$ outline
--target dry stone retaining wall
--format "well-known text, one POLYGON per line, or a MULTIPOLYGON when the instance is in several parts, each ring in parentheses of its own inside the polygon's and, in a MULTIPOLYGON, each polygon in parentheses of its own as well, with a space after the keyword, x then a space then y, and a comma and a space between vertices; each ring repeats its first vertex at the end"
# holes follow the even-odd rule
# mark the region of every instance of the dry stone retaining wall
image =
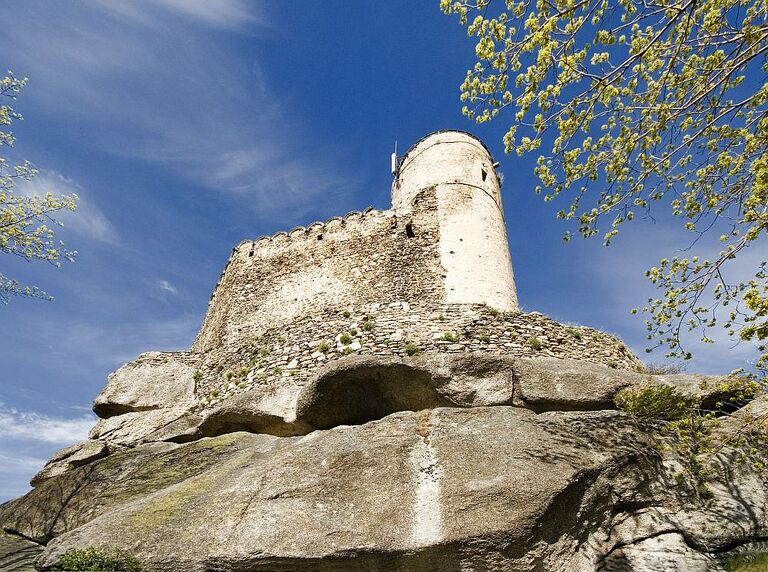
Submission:
POLYGON ((198 398, 204 407, 214 404, 232 395, 244 392, 258 384, 303 386, 325 363, 349 354, 390 356, 440 352, 454 353, 477 352, 515 357, 552 357, 578 359, 622 369, 635 369, 642 366, 640 360, 616 337, 587 327, 563 325, 539 313, 503 313, 484 305, 442 304, 418 304, 397 301, 389 303, 352 306, 340 311, 328 311, 296 320, 286 327, 271 329, 236 346, 224 346, 205 354, 200 367, 198 398))

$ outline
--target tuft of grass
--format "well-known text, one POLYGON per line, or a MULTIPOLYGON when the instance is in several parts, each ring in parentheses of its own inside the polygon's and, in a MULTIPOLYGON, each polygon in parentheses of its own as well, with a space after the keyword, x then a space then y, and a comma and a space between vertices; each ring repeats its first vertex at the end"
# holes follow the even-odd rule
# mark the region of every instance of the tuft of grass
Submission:
POLYGON ((349 347, 345 347, 342 351, 341 353, 344 355, 348 355, 354 352, 354 350, 353 349, 349 347))
POLYGON ((72 549, 65 552, 51 569, 55 571, 78 571, 101 572, 149 572, 148 566, 133 556, 123 551, 115 549, 101 549, 92 547, 85 549, 72 549))
POLYGON ((265 357, 269 355, 269 349, 265 347, 262 347, 259 351, 259 356, 261 357, 265 357))
POLYGON ((323 353, 327 353, 330 349, 330 345, 326 342, 321 342, 317 347, 318 351, 322 352, 323 353))
POLYGON ((344 310, 342 314, 344 318, 348 318, 351 316, 351 312, 348 310, 344 310))
POLYGON ((566 330, 571 336, 577 340, 581 340, 582 338, 582 333, 577 329, 573 327, 568 327, 566 330))
POLYGON ((537 351, 541 350, 543 348, 543 344, 542 343, 539 339, 535 337, 531 337, 528 341, 528 346, 537 351))
POLYGON ((225 373, 225 376, 226 380, 231 380, 235 375, 235 373, 233 371, 229 370, 225 373))
POLYGON ((412 356, 418 353, 419 351, 419 347, 414 344, 409 342, 405 346, 405 352, 408 356, 412 356))
POLYGON ((344 345, 348 345, 352 343, 353 339, 348 333, 344 333, 346 334, 342 334, 339 338, 340 343, 344 345))
POLYGON ((447 331, 445 332, 444 332, 441 339, 450 342, 455 343, 459 341, 459 337, 456 333, 448 331, 447 331))
POLYGON ((367 320, 362 324, 362 329, 366 332, 370 332, 374 329, 375 323, 371 320, 367 320))
POLYGON ((607 362, 607 365, 609 368, 616 369, 618 368, 618 365, 616 361, 611 360, 607 362))
POLYGON ((286 339, 284 336, 280 335, 277 338, 277 342, 281 344, 285 344, 286 340, 286 339))
POLYGON ((484 304, 486 312, 493 317, 497 317, 501 314, 500 310, 486 304, 484 304))
POLYGON ((194 372, 193 377, 193 379, 195 383, 199 383, 202 379, 202 374, 199 369, 198 371, 197 368, 194 372))
POLYGON ((273 370, 274 375, 278 376, 282 375, 283 371, 281 367, 275 367, 273 370))
POLYGON ((486 333, 483 333, 479 335, 479 339, 482 343, 486 343, 486 344, 490 342, 490 335, 486 333))

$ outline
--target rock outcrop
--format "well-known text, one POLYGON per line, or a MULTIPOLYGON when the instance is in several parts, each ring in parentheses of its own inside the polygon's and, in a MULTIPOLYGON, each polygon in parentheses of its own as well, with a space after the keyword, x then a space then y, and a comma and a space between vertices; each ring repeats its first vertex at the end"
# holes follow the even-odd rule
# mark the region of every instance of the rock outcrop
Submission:
MULTIPOLYGON (((134 421, 129 440, 116 431, 58 456, 36 479, 33 492, 0 507, 0 527, 14 539, 44 547, 37 564, 47 570, 68 550, 89 547, 123 550, 150 564, 156 572, 289 570, 470 571, 591 571, 722 570, 722 554, 768 536, 768 477, 723 449, 719 476, 710 483, 712 498, 701 498, 675 480, 675 457, 659 453, 654 430, 613 409, 612 399, 619 390, 647 383, 649 376, 576 361, 444 355, 398 359, 347 357, 327 366, 313 381, 288 396, 268 391, 236 396, 212 410, 196 410, 190 402, 175 420, 165 425, 134 421)), ((658 376, 658 382, 716 398, 715 377, 658 376)), ((106 420, 150 416, 166 407, 123 411, 106 420)), ((100 409, 114 411, 109 400, 127 402, 120 395, 104 392, 100 409)), ((758 416, 765 404, 758 400, 747 406, 758 416)), ((116 377, 129 386, 125 371, 147 371, 130 367, 116 377)))

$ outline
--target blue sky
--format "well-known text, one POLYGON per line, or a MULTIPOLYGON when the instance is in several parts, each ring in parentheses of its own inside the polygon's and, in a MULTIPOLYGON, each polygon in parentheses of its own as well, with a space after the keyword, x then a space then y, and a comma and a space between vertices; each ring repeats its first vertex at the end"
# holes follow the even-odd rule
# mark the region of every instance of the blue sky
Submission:
MULTIPOLYGON (((628 312, 652 294, 642 272, 681 241, 677 228, 663 222, 637 221, 607 250, 597 241, 561 242, 564 226, 554 218, 556 210, 534 194, 533 158, 504 157, 501 139, 507 126, 502 120, 477 127, 461 117, 458 87, 472 61, 473 45, 453 19, 441 15, 437 1, 350 2, 343 0, 316 3, 293 0, 259 3, 236 0, 193 0, 41 2, 8 0, 4 4, 4 32, 0 38, 2 65, 31 81, 16 106, 26 119, 15 127, 17 155, 34 162, 41 172, 29 191, 75 192, 82 197, 78 213, 64 218, 60 235, 78 254, 76 262, 57 268, 7 259, 0 262, 4 274, 41 287, 56 297, 54 302, 16 299, 0 310, 0 501, 25 493, 28 481, 55 449, 83 439, 94 420, 89 407, 109 373, 144 350, 188 349, 202 321, 209 296, 232 247, 240 241, 369 206, 389 206, 389 156, 395 139, 403 150, 429 131, 451 128, 468 129, 483 139, 500 162, 505 181, 502 190, 519 296, 523 309, 617 333, 644 357, 644 324, 628 312)), ((726 372, 754 357, 751 348, 723 343, 700 349, 689 371, 726 372)), ((663 352, 655 352, 648 361, 663 361, 663 352)))

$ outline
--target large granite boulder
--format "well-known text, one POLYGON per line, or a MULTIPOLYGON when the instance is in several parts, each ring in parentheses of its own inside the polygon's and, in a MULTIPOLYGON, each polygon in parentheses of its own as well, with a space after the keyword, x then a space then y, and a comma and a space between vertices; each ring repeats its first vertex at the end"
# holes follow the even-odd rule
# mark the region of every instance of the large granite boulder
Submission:
POLYGON ((67 471, 79 466, 85 465, 97 459, 107 456, 110 450, 104 441, 96 440, 90 440, 85 442, 61 449, 54 454, 41 471, 36 474, 32 479, 30 485, 37 486, 45 480, 62 474, 67 471))
POLYGON ((94 401, 93 410, 99 417, 106 418, 131 412, 171 408, 189 408, 195 404, 195 359, 193 354, 178 352, 173 353, 146 352, 108 376, 107 384, 94 401))
MULTIPOLYGON (((33 481, 36 490, 0 507, 0 562, 15 562, 15 550, 22 551, 24 567, 39 550, 38 567, 50 569, 67 550, 93 547, 122 550, 149 563, 156 572, 289 570, 454 571, 723 571, 723 554, 768 537, 767 475, 725 446, 716 459, 717 477, 709 483, 710 499, 674 477, 681 464, 673 453, 660 454, 655 429, 615 410, 614 397, 622 390, 653 382, 667 384, 710 404, 730 397, 719 377, 684 375, 651 376, 572 360, 455 354, 402 357, 351 356, 333 361, 305 384, 258 384, 205 408, 196 398, 194 359, 186 354, 146 354, 111 376, 94 409, 102 415, 88 442, 59 451, 33 481)), ((715 432, 726 439, 741 433, 744 422, 763 424, 768 404, 762 396, 724 419, 715 432)))
POLYGON ((768 534, 766 475, 734 464, 727 479, 707 501, 677 494, 668 464, 658 453, 652 433, 625 414, 610 411, 537 413, 518 407, 500 406, 396 412, 382 419, 355 426, 341 426, 294 437, 238 432, 185 444, 153 443, 121 451, 48 480, 24 497, 0 507, 0 528, 47 545, 38 564, 49 568, 68 549, 94 546, 124 550, 164 571, 346 570, 415 571, 500 571, 679 570, 680 559, 715 564, 719 552, 768 534), (739 524, 730 528, 718 525, 723 518, 739 524), (661 542, 675 549, 658 551, 661 542))

